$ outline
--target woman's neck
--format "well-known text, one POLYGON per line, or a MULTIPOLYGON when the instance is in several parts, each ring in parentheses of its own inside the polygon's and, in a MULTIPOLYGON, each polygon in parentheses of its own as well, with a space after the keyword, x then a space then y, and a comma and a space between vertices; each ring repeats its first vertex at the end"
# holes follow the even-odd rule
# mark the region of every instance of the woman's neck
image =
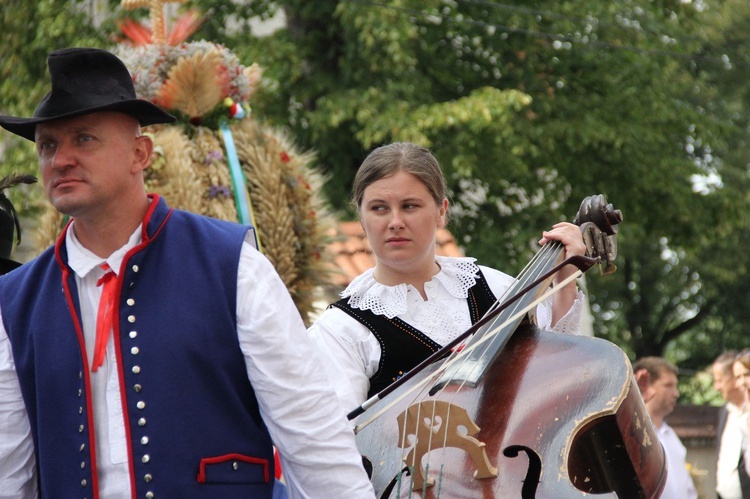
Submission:
POLYGON ((420 294, 425 301, 427 298, 424 289, 426 283, 430 281, 441 269, 438 263, 432 260, 429 265, 425 265, 422 269, 403 271, 378 262, 373 273, 373 278, 378 282, 387 286, 396 286, 400 284, 412 285, 420 294))

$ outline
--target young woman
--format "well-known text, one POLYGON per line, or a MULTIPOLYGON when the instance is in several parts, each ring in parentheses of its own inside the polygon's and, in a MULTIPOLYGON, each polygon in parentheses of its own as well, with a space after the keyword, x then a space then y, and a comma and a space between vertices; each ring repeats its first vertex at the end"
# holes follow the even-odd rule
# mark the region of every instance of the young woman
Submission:
MULTIPOLYGON (((311 335, 328 358, 326 367, 345 408, 352 410, 440 348, 468 329, 512 283, 514 278, 497 270, 477 265, 474 258, 451 258, 435 256, 436 232, 447 224, 449 206, 444 179, 438 162, 428 149, 410 143, 394 143, 377 148, 371 152, 358 170, 353 187, 353 197, 363 229, 376 258, 376 265, 353 280, 342 294, 342 300, 331 305, 310 328, 311 335)), ((537 308, 539 327, 565 333, 578 333, 583 295, 572 281, 554 295, 553 299, 537 308)), ((543 233, 540 244, 555 240, 564 244, 566 257, 584 254, 585 250, 579 227, 569 223, 559 223, 543 233)), ((576 271, 570 265, 559 272, 554 281, 560 282, 576 271)))

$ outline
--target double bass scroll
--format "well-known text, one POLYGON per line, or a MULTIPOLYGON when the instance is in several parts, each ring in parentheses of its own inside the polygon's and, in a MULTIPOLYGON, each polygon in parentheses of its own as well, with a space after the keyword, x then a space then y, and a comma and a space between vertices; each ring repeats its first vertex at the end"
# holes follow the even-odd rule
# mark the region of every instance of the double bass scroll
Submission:
POLYGON ((616 241, 617 227, 623 218, 620 210, 614 209, 613 205, 607 202, 602 194, 585 198, 573 223, 580 226, 584 242, 586 246, 588 256, 594 256, 600 259, 600 270, 603 275, 612 274, 617 268, 613 263, 617 255, 617 246, 616 241))

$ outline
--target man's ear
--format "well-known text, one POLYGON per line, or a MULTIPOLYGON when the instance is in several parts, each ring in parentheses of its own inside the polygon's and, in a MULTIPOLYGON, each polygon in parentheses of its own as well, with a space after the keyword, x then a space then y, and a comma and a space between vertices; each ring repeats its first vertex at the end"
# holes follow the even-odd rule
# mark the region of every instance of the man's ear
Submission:
POLYGON ((645 369, 640 369, 633 373, 642 396, 644 402, 648 402, 655 395, 654 391, 651 387, 651 381, 649 372, 645 369))
POLYGON ((152 139, 148 135, 143 135, 135 138, 134 151, 134 173, 142 171, 148 167, 150 163, 152 153, 154 148, 152 139))

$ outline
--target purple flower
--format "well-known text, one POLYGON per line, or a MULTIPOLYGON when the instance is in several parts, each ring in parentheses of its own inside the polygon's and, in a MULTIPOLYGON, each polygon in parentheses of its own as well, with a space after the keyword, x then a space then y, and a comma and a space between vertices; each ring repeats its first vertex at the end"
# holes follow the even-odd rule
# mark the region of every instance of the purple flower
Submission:
POLYGON ((204 162, 205 165, 209 165, 215 160, 217 161, 222 159, 223 157, 221 151, 217 150, 213 150, 208 153, 208 154, 204 162))
POLYGON ((229 187, 225 186, 211 186, 209 192, 209 198, 216 198, 220 196, 226 197, 230 197, 231 193, 229 187))

